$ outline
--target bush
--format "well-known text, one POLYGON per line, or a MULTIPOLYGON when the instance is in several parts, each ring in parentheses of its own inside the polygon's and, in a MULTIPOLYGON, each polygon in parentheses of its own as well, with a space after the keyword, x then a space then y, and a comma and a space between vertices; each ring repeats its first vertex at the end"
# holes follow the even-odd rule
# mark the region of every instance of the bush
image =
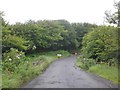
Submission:
POLYGON ((81 67, 83 69, 88 70, 90 67, 95 65, 96 63, 97 62, 93 59, 83 58, 85 57, 82 56, 78 57, 77 62, 77 66, 81 67))
POLYGON ((27 56, 25 57, 23 52, 21 52, 15 49, 11 48, 9 52, 4 53, 4 62, 3 60, 4 69, 2 74, 3 76, 2 84, 3 82, 2 87, 5 88, 17 88, 24 84, 35 77, 43 72, 49 65, 51 63, 55 60, 57 60, 57 58, 56 54, 58 53, 62 53, 64 57, 69 55, 69 52, 60 50, 61 51, 53 51, 42 54, 33 55, 27 56), (21 57, 19 58, 21 59, 16 59, 16 55, 19 55, 16 53, 23 53, 21 57), (19 61, 20 61, 19 66, 18 64, 16 68, 16 62, 19 61), (9 68, 13 70, 11 71, 13 72, 9 72, 7 71, 9 68), (9 58, 12 58, 12 61, 9 61, 9 58), (35 64, 32 63, 37 63, 35 64), (12 66, 12 68, 10 67, 12 66), (8 62, 5 62, 6 61, 8 62), (6 66, 7 65, 9 66, 6 66))
POLYGON ((24 52, 20 51, 16 50, 18 49, 11 48, 10 51, 4 53, 3 56, 2 68, 3 67, 2 69, 5 70, 7 70, 11 72, 13 72, 19 65, 19 64, 23 62, 25 58, 25 56, 24 52))
MULTIPOLYGON (((2 42, 2 48, 3 50, 1 51, 5 51, 10 49, 8 48, 15 48, 19 50, 27 50, 28 46, 28 40, 27 42, 24 38, 13 35, 3 35, 2 42)), ((4 31, 4 30, 3 29, 3 31, 4 31)))
POLYGON ((83 37, 82 46, 83 44, 82 50, 81 50, 85 57, 87 58, 91 58, 96 59, 99 63, 101 60, 105 62, 109 62, 110 59, 117 58, 118 50, 119 50, 118 43, 119 42, 118 39, 118 29, 114 27, 101 26, 96 28, 95 29, 87 34, 83 37))

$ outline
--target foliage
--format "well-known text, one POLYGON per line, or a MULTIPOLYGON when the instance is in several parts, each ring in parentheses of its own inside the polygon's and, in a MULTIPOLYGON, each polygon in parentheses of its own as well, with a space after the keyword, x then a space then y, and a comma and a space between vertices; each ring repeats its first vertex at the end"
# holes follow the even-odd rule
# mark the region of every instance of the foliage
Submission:
POLYGON ((2 61, 0 61, 0 89, 2 89, 2 61))
POLYGON ((117 11, 112 14, 111 13, 111 12, 107 10, 106 12, 105 10, 106 19, 110 24, 113 23, 113 24, 117 24, 118 27, 120 27, 120 1, 116 2, 115 2, 114 6, 116 10, 117 11))
POLYGON ((82 56, 79 56, 77 59, 77 66, 83 69, 88 70, 90 67, 95 65, 96 63, 94 59, 89 59, 82 56))
POLYGON ((3 40, 2 41, 2 45, 3 51, 8 50, 11 48, 15 48, 21 50, 27 50, 27 43, 28 43, 24 38, 13 35, 6 35, 2 38, 3 40))
POLYGON ((33 46, 35 46, 37 51, 46 50, 48 49, 48 51, 51 50, 58 50, 60 49, 69 50, 78 48, 81 44, 82 36, 83 38, 84 34, 88 32, 92 28, 96 26, 94 25, 85 23, 83 24, 70 24, 68 21, 64 20, 53 20, 33 21, 31 20, 25 23, 17 23, 13 25, 10 25, 9 27, 12 34, 21 37, 25 38, 24 39, 29 41, 29 51, 27 52, 33 51, 33 46))
POLYGON ((79 42, 78 47, 81 48, 82 46, 82 42, 83 36, 92 30, 92 28, 98 27, 96 26, 98 25, 94 25, 87 23, 72 23, 72 26, 76 33, 76 40, 79 42))
POLYGON ((28 46, 27 44, 29 42, 24 39, 24 38, 14 35, 16 34, 12 34, 12 32, 9 28, 9 25, 7 24, 6 23, 2 17, 3 20, 2 21, 3 24, 2 29, 2 52, 5 52, 6 50, 10 50, 10 48, 15 48, 19 50, 27 50, 28 46))
POLYGON ((117 83, 115 84, 120 84, 120 82, 118 78, 119 77, 118 74, 119 71, 117 70, 119 70, 117 66, 116 68, 113 64, 110 68, 110 66, 108 66, 108 64, 103 62, 99 63, 97 63, 94 59, 90 59, 86 58, 85 57, 81 55, 81 57, 80 55, 77 59, 76 65, 81 68, 88 71, 98 75, 111 81, 112 82, 117 83))
POLYGON ((109 62, 107 61, 113 58, 116 58, 117 59, 118 47, 118 29, 113 27, 110 27, 102 26, 97 28, 96 28, 92 31, 87 34, 88 35, 84 36, 82 44, 83 44, 82 51, 85 57, 90 58, 96 59, 98 62, 102 60, 103 61, 109 62))
POLYGON ((20 51, 16 50, 18 49, 11 48, 10 51, 7 52, 7 50, 3 55, 2 68, 4 70, 8 70, 10 72, 14 72, 14 71, 19 65, 19 64, 23 62, 25 58, 25 56, 24 52, 20 51))
POLYGON ((42 73, 49 65, 51 63, 55 60, 57 60, 57 55, 55 54, 59 52, 64 53, 64 57, 68 56, 69 52, 65 51, 61 50, 63 51, 55 51, 43 53, 41 54, 42 53, 37 54, 33 54, 28 56, 24 59, 23 63, 20 63, 14 71, 14 72, 11 73, 6 70, 3 70, 2 77, 2 84, 3 82, 2 87, 5 88, 18 88, 20 87, 29 81, 42 73))
POLYGON ((45 53, 41 53, 41 55, 47 55, 47 54, 51 56, 52 55, 53 56, 57 56, 57 54, 61 54, 63 56, 61 57, 70 56, 70 53, 68 51, 62 50, 57 50, 56 52, 55 50, 53 54, 53 51, 51 51, 47 53, 43 52, 45 53))
POLYGON ((119 49, 118 44, 120 41, 118 38, 118 32, 120 32, 117 28, 108 26, 98 26, 93 24, 85 23, 72 23, 72 24, 65 20, 43 20, 35 21, 29 20, 28 22, 22 23, 18 23, 11 25, 5 21, 2 17, 3 13, 0 12, 0 16, 2 23, 2 39, 3 65, 3 87, 14 87, 12 86, 18 87, 32 78, 39 74, 43 72, 51 62, 57 59, 57 54, 61 54, 62 56, 61 58, 65 57, 70 55, 68 51, 70 51, 77 49, 78 50, 80 49, 84 56, 79 58, 77 62, 78 62, 78 66, 83 67, 81 68, 89 69, 90 67, 95 65, 96 61, 98 62, 102 61, 107 62, 116 61, 118 64, 117 60, 118 50, 120 51, 120 47, 119 49))
POLYGON ((120 80, 118 83, 118 68, 114 67, 109 67, 108 65, 102 64, 98 64, 89 68, 89 71, 98 75, 111 81, 117 84, 119 83, 120 85, 120 80))
POLYGON ((25 39, 29 41, 29 45, 30 49, 34 46, 36 46, 36 49, 47 48, 49 48, 52 44, 56 44, 53 42, 64 39, 61 37, 61 33, 63 30, 63 28, 59 25, 51 21, 46 21, 48 20, 44 21, 39 21, 35 22, 30 20, 31 21, 26 22, 25 24, 17 23, 15 25, 11 26, 12 30, 12 33, 16 34, 16 35, 24 37, 25 39))
POLYGON ((63 38, 63 40, 58 40, 60 41, 56 42, 57 44, 57 48, 55 45, 55 48, 59 49, 60 48, 61 49, 70 50, 78 47, 78 42, 76 38, 76 33, 72 26, 68 21, 64 20, 55 20, 54 22, 58 23, 59 25, 63 27, 64 30, 61 34, 61 35, 63 38))

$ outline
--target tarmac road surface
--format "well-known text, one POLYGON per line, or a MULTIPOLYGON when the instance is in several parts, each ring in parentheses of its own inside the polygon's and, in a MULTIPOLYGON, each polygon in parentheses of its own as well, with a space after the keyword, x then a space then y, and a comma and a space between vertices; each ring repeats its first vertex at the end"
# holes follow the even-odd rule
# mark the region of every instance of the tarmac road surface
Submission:
POLYGON ((21 88, 118 88, 118 86, 113 84, 109 81, 98 76, 87 72, 81 69, 76 67, 75 65, 76 61, 76 56, 70 56, 72 57, 63 58, 65 59, 60 59, 54 62, 48 67, 44 73, 34 79, 26 85, 21 88))

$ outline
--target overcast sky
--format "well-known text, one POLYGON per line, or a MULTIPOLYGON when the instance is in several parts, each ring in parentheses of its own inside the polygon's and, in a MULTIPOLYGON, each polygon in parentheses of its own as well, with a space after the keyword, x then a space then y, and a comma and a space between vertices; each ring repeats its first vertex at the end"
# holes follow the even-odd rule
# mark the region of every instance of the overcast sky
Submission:
POLYGON ((104 19, 105 15, 105 13, 104 15, 105 10, 114 10, 113 3, 114 5, 114 0, 0 0, 0 11, 4 11, 5 17, 4 17, 10 24, 14 24, 16 22, 24 22, 31 19, 32 20, 50 20, 63 19, 67 20, 72 23, 73 22, 86 22, 99 24, 103 24, 104 19))

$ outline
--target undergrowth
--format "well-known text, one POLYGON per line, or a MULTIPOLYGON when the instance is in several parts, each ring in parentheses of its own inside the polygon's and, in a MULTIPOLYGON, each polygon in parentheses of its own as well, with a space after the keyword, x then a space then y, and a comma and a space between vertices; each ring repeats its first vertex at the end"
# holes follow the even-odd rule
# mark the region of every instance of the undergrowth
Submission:
POLYGON ((103 63, 96 64, 95 60, 91 59, 84 58, 83 56, 79 56, 76 63, 77 66, 85 70, 100 76, 111 81, 116 84, 120 84, 120 81, 118 77, 119 73, 118 75, 118 70, 119 70, 117 66, 111 66, 107 65, 109 64, 103 63))
POLYGON ((45 53, 36 54, 30 55, 26 57, 27 60, 19 64, 20 65, 16 68, 15 69, 13 72, 8 72, 10 71, 4 70, 2 73, 2 88, 18 88, 22 86, 26 83, 30 81, 32 79, 39 75, 44 71, 46 70, 46 69, 49 65, 49 64, 58 59, 57 55, 55 54, 60 53, 62 54, 62 57, 60 58, 66 57, 70 55, 69 52, 61 50, 59 51, 53 51, 45 53))

